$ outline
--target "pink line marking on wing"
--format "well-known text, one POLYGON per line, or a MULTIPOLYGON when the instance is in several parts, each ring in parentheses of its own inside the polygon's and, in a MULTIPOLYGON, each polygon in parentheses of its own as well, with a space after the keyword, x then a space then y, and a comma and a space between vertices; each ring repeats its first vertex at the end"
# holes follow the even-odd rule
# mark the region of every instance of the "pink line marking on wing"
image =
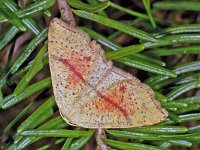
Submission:
POLYGON ((94 90, 95 90, 98 96, 102 98, 105 101, 110 104, 114 107, 118 109, 124 116, 125 117, 129 116, 128 115, 128 112, 123 108, 116 103, 111 99, 108 97, 104 95, 99 91, 97 91, 96 90, 93 86, 88 83, 87 82, 83 77, 81 73, 77 70, 76 66, 75 66, 69 62, 69 60, 65 58, 59 58, 58 60, 64 65, 70 69, 83 83, 88 85, 94 90))

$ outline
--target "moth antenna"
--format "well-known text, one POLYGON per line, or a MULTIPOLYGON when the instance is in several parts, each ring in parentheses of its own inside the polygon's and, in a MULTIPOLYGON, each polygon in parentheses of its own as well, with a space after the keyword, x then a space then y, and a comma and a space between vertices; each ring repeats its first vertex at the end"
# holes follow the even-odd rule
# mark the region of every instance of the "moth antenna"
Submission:
POLYGON ((73 15, 72 12, 71 8, 67 2, 67 0, 57 0, 58 5, 61 15, 62 20, 67 23, 71 25, 69 26, 76 26, 76 23, 73 15))

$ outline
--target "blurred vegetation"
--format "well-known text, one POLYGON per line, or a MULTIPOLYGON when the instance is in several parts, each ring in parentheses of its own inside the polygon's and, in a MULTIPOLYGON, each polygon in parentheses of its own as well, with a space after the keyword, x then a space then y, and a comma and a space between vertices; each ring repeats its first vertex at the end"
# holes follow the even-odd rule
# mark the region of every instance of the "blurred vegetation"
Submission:
MULTIPOLYGON (((91 38, 99 42, 105 50, 107 58, 114 61, 116 65, 136 76, 154 89, 157 98, 163 107, 169 111, 169 117, 164 121, 157 125, 138 128, 111 130, 106 130, 107 139, 102 139, 113 149, 153 150, 168 149, 185 149, 199 150, 200 136, 200 89, 200 56, 200 2, 196 0, 185 1, 181 0, 176 1, 140 0, 142 1, 132 0, 127 1, 119 0, 107 1, 101 2, 97 0, 88 0, 84 1, 72 0, 67 0, 72 7, 76 19, 77 25, 91 36, 91 38)), ((13 150, 14 149, 35 149, 39 150, 50 149, 68 149, 72 150, 85 149, 94 149, 95 145, 94 136, 94 130, 91 130, 73 127, 65 123, 60 116, 53 95, 49 70, 47 52, 47 32, 50 21, 55 17, 60 17, 57 2, 53 0, 0 0, 0 7, 0 109, 0 137, 1 149, 13 150)))

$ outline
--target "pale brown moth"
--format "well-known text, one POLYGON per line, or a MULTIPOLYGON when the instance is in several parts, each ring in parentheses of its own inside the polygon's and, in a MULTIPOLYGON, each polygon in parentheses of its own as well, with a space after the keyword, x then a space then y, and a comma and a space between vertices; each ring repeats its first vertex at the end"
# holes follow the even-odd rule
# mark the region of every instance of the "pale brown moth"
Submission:
POLYGON ((95 41, 91 40, 87 33, 79 29, 74 25, 63 22, 61 19, 55 18, 50 23, 48 34, 48 45, 49 61, 53 87, 55 98, 61 114, 64 120, 71 125, 87 128, 125 128, 138 127, 156 124, 166 119, 168 112, 160 106, 160 103, 155 98, 153 90, 147 85, 140 82, 137 78, 126 72, 118 68, 114 67, 112 61, 106 61, 104 52, 100 45, 95 41))

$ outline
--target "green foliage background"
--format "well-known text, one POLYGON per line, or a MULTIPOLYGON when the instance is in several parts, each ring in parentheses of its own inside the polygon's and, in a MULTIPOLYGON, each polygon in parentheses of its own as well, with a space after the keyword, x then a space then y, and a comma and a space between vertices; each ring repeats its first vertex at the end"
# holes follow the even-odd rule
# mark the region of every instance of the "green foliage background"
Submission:
MULTIPOLYGON (((73 9, 77 21, 77 25, 91 36, 91 38, 99 42, 105 50, 107 58, 114 61, 120 67, 133 73, 142 80, 154 89, 156 97, 161 103, 162 106, 169 111, 169 118, 157 125, 139 128, 111 130, 106 130, 107 138, 103 140, 112 148, 121 149, 141 149, 146 150, 175 149, 191 147, 191 149, 199 150, 200 136, 200 127, 199 123, 200 117, 200 98, 199 94, 200 80, 200 61, 198 61, 200 52, 200 27, 199 20, 200 2, 196 1, 170 1, 166 0, 162 1, 127 1, 120 0, 101 2, 94 0, 81 1, 75 0, 67 0, 73 9)), ((93 146, 92 138, 94 138, 94 130, 75 128, 65 123, 60 116, 53 96, 48 64, 47 49, 47 33, 50 20, 55 17, 59 17, 59 12, 55 0, 35 0, 26 2, 22 0, 15 1, 11 0, 0 0, 0 70, 0 118, 1 148, 10 150, 17 149, 33 149, 42 150, 51 148, 64 150, 67 149, 75 150, 80 149, 86 145, 93 146)))

